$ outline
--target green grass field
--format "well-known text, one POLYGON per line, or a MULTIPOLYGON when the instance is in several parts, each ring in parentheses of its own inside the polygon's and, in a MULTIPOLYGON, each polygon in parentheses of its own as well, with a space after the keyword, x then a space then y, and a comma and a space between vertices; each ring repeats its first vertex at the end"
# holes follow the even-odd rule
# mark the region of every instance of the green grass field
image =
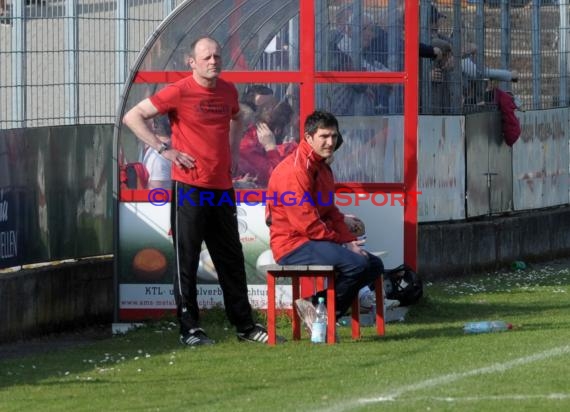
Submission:
MULTIPOLYGON (((0 411, 109 411, 379 411, 569 411, 570 407, 570 304, 568 296, 570 276, 568 265, 532 267, 524 271, 493 273, 467 279, 426 284, 424 301, 411 308, 404 322, 387 325, 386 337, 375 337, 373 328, 363 328, 363 340, 351 341, 349 328, 340 328, 341 344, 312 346, 305 333, 302 340, 274 347, 238 342, 219 310, 205 314, 204 327, 217 342, 216 346, 194 349, 182 347, 177 343, 177 327, 168 320, 151 324, 125 335, 83 346, 0 360, 0 411), (514 330, 494 334, 464 335, 462 327, 466 321, 500 318, 514 324, 514 330)), ((282 317, 279 332, 287 337, 292 336, 286 319, 282 317)))

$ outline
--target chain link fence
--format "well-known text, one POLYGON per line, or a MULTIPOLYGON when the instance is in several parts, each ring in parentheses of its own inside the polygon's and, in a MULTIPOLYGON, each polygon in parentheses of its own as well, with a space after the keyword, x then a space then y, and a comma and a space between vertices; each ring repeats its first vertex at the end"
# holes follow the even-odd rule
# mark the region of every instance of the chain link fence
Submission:
MULTIPOLYGON (((0 129, 71 124, 113 123, 122 89, 137 55, 157 26, 182 0, 0 0, 0 129)), ((568 106, 568 23, 570 11, 568 0, 421 0, 420 5, 420 41, 439 48, 441 53, 437 59, 421 59, 420 114, 461 114, 493 108, 492 94, 488 92, 495 86, 511 91, 519 98, 521 107, 526 110, 568 106)), ((403 0, 324 1, 339 10, 350 6, 362 16, 358 28, 368 18, 391 34, 405 35, 405 28, 401 20, 403 0)), ((388 70, 401 70, 401 52, 393 41, 388 46, 388 58, 383 58, 388 70), (389 61, 399 61, 395 66, 391 67, 389 61)), ((280 69, 269 59, 262 59, 266 69, 280 69)), ((391 93, 396 97, 397 113, 401 110, 401 93, 391 93)), ((359 53, 359 40, 355 37, 352 53, 359 53)), ((348 29, 355 21, 344 22, 348 29)))
POLYGON ((113 123, 120 94, 128 75, 129 69, 145 42, 165 16, 183 0, 130 0, 126 1, 104 0, 8 0, 0 3, 0 116, 0 129, 70 124, 113 123))
POLYGON ((482 110, 492 104, 492 89, 497 86, 518 96, 520 108, 527 110, 534 110, 568 106, 568 41, 569 31, 568 22, 570 10, 568 0, 441 0, 431 5, 426 1, 421 2, 421 40, 425 43, 451 45, 450 50, 444 50, 443 58, 434 62, 422 61, 421 96, 421 113, 429 114, 450 113, 457 114, 482 110))

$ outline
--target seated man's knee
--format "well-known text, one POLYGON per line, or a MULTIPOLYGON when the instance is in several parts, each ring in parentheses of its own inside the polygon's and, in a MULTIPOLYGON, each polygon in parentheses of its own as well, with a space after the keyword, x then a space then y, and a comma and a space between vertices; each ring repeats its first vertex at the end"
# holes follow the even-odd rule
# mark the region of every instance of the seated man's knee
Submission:
POLYGON ((355 263, 357 266, 357 271, 359 272, 368 270, 368 269, 370 265, 369 259, 365 256, 359 255, 358 256, 355 263))
POLYGON ((369 269, 375 272, 382 273, 384 273, 384 265, 382 261, 379 257, 370 254, 369 256, 368 265, 369 269))

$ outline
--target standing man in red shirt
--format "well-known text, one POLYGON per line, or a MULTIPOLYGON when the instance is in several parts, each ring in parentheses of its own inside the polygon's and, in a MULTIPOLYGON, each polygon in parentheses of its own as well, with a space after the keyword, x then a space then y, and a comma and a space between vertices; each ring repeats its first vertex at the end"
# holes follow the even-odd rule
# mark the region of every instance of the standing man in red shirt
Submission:
POLYGON ((125 115, 124 122, 138 138, 172 162, 172 175, 171 224, 175 253, 174 291, 180 328, 180 342, 189 346, 210 345, 214 343, 200 326, 196 283, 201 245, 204 240, 215 266, 223 293, 224 305, 229 320, 236 327, 238 340, 266 343, 268 336, 264 327, 254 322, 248 297, 244 258, 238 231, 235 198, 231 177, 232 168, 238 165, 239 145, 242 129, 242 122, 238 101, 238 93, 234 85, 219 78, 222 66, 220 43, 207 36, 198 39, 191 44, 187 62, 193 73, 186 78, 165 87, 152 96, 141 101, 125 115), (149 129, 147 120, 161 114, 168 114, 172 131, 172 146, 168 145, 165 137, 156 135, 149 129))

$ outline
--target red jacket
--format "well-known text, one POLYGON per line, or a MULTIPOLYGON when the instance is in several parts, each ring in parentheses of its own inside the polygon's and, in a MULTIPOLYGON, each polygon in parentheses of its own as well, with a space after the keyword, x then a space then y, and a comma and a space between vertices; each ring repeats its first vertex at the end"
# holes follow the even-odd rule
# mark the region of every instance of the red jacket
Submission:
POLYGON ((276 261, 310 240, 324 240, 342 244, 356 239, 344 222, 344 216, 335 205, 334 196, 335 187, 333 174, 331 169, 324 159, 315 153, 307 142, 303 140, 294 152, 284 159, 274 170, 269 181, 266 197, 266 220, 270 230, 270 246, 276 261))
POLYGON ((521 131, 520 123, 515 114, 517 107, 512 96, 496 87, 494 90, 495 96, 495 102, 501 112, 502 129, 503 137, 508 146, 512 146, 518 139, 520 137, 521 131))

